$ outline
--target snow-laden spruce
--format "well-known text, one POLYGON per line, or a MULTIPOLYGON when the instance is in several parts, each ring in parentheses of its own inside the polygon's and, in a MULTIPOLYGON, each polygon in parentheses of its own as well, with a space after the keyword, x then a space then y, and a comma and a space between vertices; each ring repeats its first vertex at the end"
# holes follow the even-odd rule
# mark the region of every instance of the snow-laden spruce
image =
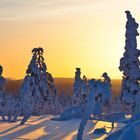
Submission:
POLYGON ((9 121, 11 121, 11 117, 13 116, 14 110, 14 103, 12 99, 11 101, 11 96, 8 95, 5 90, 5 81, 6 81, 4 77, 2 76, 3 70, 3 68, 0 64, 0 114, 2 118, 2 121, 6 121, 6 117, 5 119, 6 115, 8 119, 7 121, 11 122, 9 121))
POLYGON ((119 70, 123 72, 123 77, 121 91, 121 97, 122 101, 123 101, 128 104, 128 103, 131 104, 132 110, 134 112, 136 106, 137 102, 135 99, 136 96, 140 96, 139 79, 140 81, 140 67, 139 69, 140 63, 139 58, 140 54, 140 50, 137 49, 137 40, 136 38, 139 34, 137 30, 139 25, 138 24, 132 16, 129 10, 125 12, 126 14, 127 19, 126 26, 126 31, 125 38, 126 36, 125 43, 125 51, 123 55, 123 56, 120 61, 120 65, 119 70))
POLYGON ((4 95, 5 91, 4 87, 5 83, 5 79, 2 75, 3 71, 3 68, 0 64, 0 99, 2 99, 4 95))
MULTIPOLYGON (((75 101, 73 105, 68 108, 65 109, 59 117, 52 118, 52 120, 61 121, 70 120, 68 119, 75 118, 82 118, 87 111, 89 106, 88 105, 90 101, 88 101, 88 97, 91 101, 92 102, 94 102, 94 104, 92 104, 92 113, 90 113, 94 115, 94 117, 100 118, 102 115, 103 109, 107 108, 107 110, 109 110, 108 112, 111 110, 108 109, 110 106, 110 104, 112 100, 112 97, 111 82, 110 78, 105 71, 102 76, 104 78, 103 81, 99 80, 93 80, 96 84, 96 88, 97 92, 94 92, 94 97, 96 98, 89 98, 90 95, 88 95, 92 93, 90 93, 91 85, 88 83, 91 82, 87 80, 86 76, 83 76, 83 79, 81 79, 81 73, 80 68, 76 68, 74 85, 73 86, 73 94, 74 98, 73 98, 75 101)), ((107 111, 105 112, 107 113, 107 111)))
POLYGON ((3 68, 0 64, 0 114, 1 116, 3 121, 5 121, 5 87, 4 89, 5 85, 5 79, 2 75, 3 71, 3 68))
POLYGON ((80 102, 81 98, 81 90, 84 85, 84 83, 82 79, 81 78, 81 69, 80 68, 76 68, 75 76, 73 88, 73 92, 74 98, 77 104, 80 102))
POLYGON ((125 45, 125 51, 120 61, 120 66, 119 68, 122 72, 123 70, 123 77, 121 91, 121 100, 125 108, 127 107, 127 110, 125 109, 127 111, 130 113, 132 113, 132 116, 130 120, 125 122, 127 125, 126 126, 107 137, 106 140, 125 140, 123 139, 132 140, 138 140, 140 139, 139 132, 139 127, 140 121, 139 123, 140 115, 140 89, 139 85, 140 77, 140 67, 139 69, 140 63, 139 58, 140 54, 140 50, 137 49, 137 40, 136 38, 139 34, 137 30, 139 25, 138 24, 132 16, 130 12, 131 11, 126 11, 127 20, 126 27, 126 31, 125 38, 126 36, 125 45))
MULTIPOLYGON (((55 110, 54 104, 57 104, 58 100, 55 99, 56 95, 56 89, 53 83, 53 78, 51 74, 47 72, 47 67, 44 61, 43 52, 44 54, 43 48, 34 48, 32 51, 33 55, 27 70, 26 73, 27 75, 25 76, 23 84, 21 88, 20 95, 20 96, 23 101, 24 102, 30 106, 31 112, 33 114, 42 114, 47 113, 52 111, 52 107, 55 110)), ((58 109, 57 111, 59 111, 58 109)))
POLYGON ((23 119, 21 120, 21 124, 24 124, 27 120, 29 118, 30 114, 28 110, 29 107, 25 104, 23 104, 23 102, 17 97, 12 96, 10 95, 6 92, 4 86, 5 88, 5 78, 2 76, 3 70, 2 66, 0 66, 0 115, 2 119, 3 122, 7 121, 10 122, 15 122, 17 121, 17 117, 22 114, 23 115, 23 119))
MULTIPOLYGON (((88 88, 88 81, 86 77, 87 76, 83 76, 83 79, 81 79, 81 72, 80 68, 76 68, 75 76, 75 80, 73 86, 73 93, 70 99, 69 97, 69 100, 74 100, 70 102, 72 103, 70 105, 69 103, 69 108, 67 105, 67 108, 64 108, 64 110, 60 115, 59 117, 55 117, 51 119, 53 120, 60 121, 64 121, 74 118, 81 118, 83 115, 86 109, 87 100, 88 88)), ((64 97, 64 96, 62 93, 61 97, 64 97)), ((64 101, 62 98, 60 102, 64 101)), ((66 105, 66 103, 64 102, 65 107, 66 105)), ((69 101, 67 100, 66 100, 67 103, 69 101)))
POLYGON ((93 79, 88 81, 88 87, 87 85, 88 90, 84 90, 86 91, 87 99, 86 108, 84 114, 82 114, 83 119, 80 124, 77 137, 77 140, 82 140, 83 131, 84 131, 87 122, 91 117, 92 114, 94 117, 94 119, 100 120, 102 119, 103 107, 104 109, 106 105, 109 111, 110 111, 109 109, 111 101, 112 101, 112 97, 111 82, 110 78, 106 72, 101 76, 104 78, 103 83, 101 80, 97 80, 93 79))

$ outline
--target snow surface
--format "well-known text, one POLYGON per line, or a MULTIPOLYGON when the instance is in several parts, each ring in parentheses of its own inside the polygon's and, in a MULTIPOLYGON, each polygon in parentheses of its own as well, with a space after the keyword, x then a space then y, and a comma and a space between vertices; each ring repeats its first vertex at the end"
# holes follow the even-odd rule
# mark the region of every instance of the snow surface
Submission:
POLYGON ((129 140, 139 140, 140 138, 140 121, 135 121, 137 122, 134 122, 131 126, 126 129, 125 130, 119 138, 119 140, 126 140, 124 139, 129 140))
MULTIPOLYGON (((49 115, 43 115, 41 116, 33 116, 29 119, 25 125, 20 126, 19 124, 20 118, 19 119, 17 122, 13 123, 4 122, 0 122, 0 140, 19 140, 17 139, 26 140, 76 140, 79 126, 81 119, 74 119, 67 121, 51 121, 50 119, 55 116, 49 115)), ((84 132, 83 139, 86 140, 90 140, 94 139, 98 140, 102 140, 108 136, 110 134, 123 127, 125 125, 120 123, 119 124, 115 123, 115 127, 112 132, 111 129, 111 123, 107 122, 99 121, 93 121, 89 120, 87 124, 84 132), (108 133, 107 134, 99 135, 93 135, 94 130, 98 128, 102 128, 105 127, 108 133)))

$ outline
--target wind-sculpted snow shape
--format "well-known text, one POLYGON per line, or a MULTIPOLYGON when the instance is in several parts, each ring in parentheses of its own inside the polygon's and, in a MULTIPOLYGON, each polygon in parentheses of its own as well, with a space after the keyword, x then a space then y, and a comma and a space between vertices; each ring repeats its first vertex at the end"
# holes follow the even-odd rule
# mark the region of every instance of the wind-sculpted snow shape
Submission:
POLYGON ((81 78, 81 69, 80 68, 76 68, 75 77, 74 85, 73 86, 73 92, 75 101, 78 106, 80 104, 81 96, 81 90, 84 85, 84 82, 81 78))
POLYGON ((102 97, 104 101, 105 102, 109 102, 107 103, 111 102, 112 98, 112 91, 111 86, 112 88, 111 81, 111 80, 107 73, 105 73, 107 72, 103 73, 102 77, 104 78, 103 81, 103 82, 100 80, 95 81, 97 82, 97 87, 98 91, 97 94, 102 93, 102 96, 104 97, 102 97))
MULTIPOLYGON (((70 108, 64 110, 62 114, 58 117, 52 118, 52 120, 61 121, 65 121, 74 118, 83 118, 84 115, 87 111, 87 107, 89 100, 88 102, 90 92, 90 81, 87 80, 87 78, 83 78, 86 80, 84 80, 78 84, 77 83, 73 85, 76 86, 75 90, 79 97, 80 97, 78 103, 71 107, 68 107, 70 108)), ((102 109, 104 105, 111 102, 112 96, 111 85, 111 81, 107 74, 108 73, 104 73, 103 75, 104 79, 103 83, 101 80, 90 80, 95 82, 96 84, 96 88, 97 92, 94 92, 94 96, 95 97, 91 98, 92 103, 94 99, 95 100, 94 104, 91 106, 93 106, 92 113, 90 113, 95 115, 93 116, 96 116, 100 118, 102 113, 102 109)), ((78 75, 76 71, 76 75, 75 78, 77 81, 79 78, 80 82, 82 79, 80 77, 80 68, 77 68, 77 70, 79 74, 78 75)))
POLYGON ((90 118, 90 116, 93 112, 94 107, 95 103, 95 99, 97 91, 97 85, 95 81, 96 80, 90 80, 89 83, 90 88, 87 104, 87 108, 85 114, 84 113, 83 118, 80 124, 77 136, 77 140, 82 140, 82 138, 83 132, 87 122, 90 118))
POLYGON ((126 11, 127 20, 126 25, 126 31, 125 38, 126 36, 125 45, 125 51, 122 58, 121 57, 120 64, 120 68, 119 66, 120 71, 122 71, 124 76, 123 77, 121 91, 121 100, 125 102, 127 104, 131 104, 132 108, 132 112, 134 112, 136 108, 136 106, 139 106, 137 102, 136 104, 135 96, 140 96, 139 90, 140 70, 139 65, 140 67, 139 55, 140 57, 140 50, 137 49, 137 40, 136 38, 139 34, 137 30, 138 26, 139 26, 136 22, 134 18, 132 16, 130 12, 131 11, 126 11))
POLYGON ((81 107, 82 106, 73 106, 69 108, 63 111, 63 112, 59 117, 55 117, 50 120, 59 121, 65 121, 69 120, 73 118, 81 118, 82 114, 84 113, 81 107))
POLYGON ((86 108, 87 96, 88 85, 88 81, 85 75, 83 78, 83 81, 81 78, 81 72, 80 68, 76 68, 75 77, 75 79, 73 87, 73 96, 70 98, 74 100, 72 106, 67 108, 68 109, 64 109, 64 110, 60 116, 58 117, 52 118, 52 120, 60 121, 64 121, 74 118, 81 118, 84 113, 86 108))
POLYGON ((112 96, 111 87, 111 83, 110 83, 111 81, 106 72, 105 74, 104 72, 103 77, 104 77, 104 81, 103 82, 100 80, 94 80, 94 79, 89 81, 88 84, 89 82, 89 89, 87 95, 88 95, 87 100, 87 105, 86 110, 82 116, 83 116, 83 118, 80 124, 77 137, 77 140, 82 140, 82 138, 83 132, 87 122, 91 117, 92 113, 93 114, 95 118, 97 116, 98 118, 96 119, 100 120, 101 119, 103 106, 104 106, 106 102, 111 102, 112 96))
MULTIPOLYGON (((47 72, 47 67, 44 61, 43 52, 44 54, 43 48, 34 48, 32 51, 33 55, 27 70, 26 73, 27 74, 25 77, 22 87, 20 91, 20 96, 24 103, 28 104, 29 108, 30 106, 31 114, 33 114, 38 115, 43 114, 49 110, 49 106, 53 107, 54 109, 54 102, 57 102, 55 98, 57 93, 56 94, 56 89, 53 83, 53 78, 51 74, 47 72)), ((51 112, 51 109, 50 110, 51 112)))
POLYGON ((104 82, 103 80, 104 84, 106 84, 106 85, 110 90, 111 91, 106 94, 108 94, 108 98, 109 98, 113 97, 110 95, 112 95, 111 90, 112 85, 111 84, 111 80, 107 73, 105 71, 102 76, 104 78, 104 82))

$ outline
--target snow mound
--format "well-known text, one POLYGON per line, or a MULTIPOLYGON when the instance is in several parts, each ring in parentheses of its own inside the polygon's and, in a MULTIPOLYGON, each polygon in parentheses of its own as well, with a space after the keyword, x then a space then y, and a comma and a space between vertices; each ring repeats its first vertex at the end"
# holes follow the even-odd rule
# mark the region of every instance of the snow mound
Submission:
POLYGON ((124 131, 119 138, 119 140, 140 140, 140 121, 137 121, 134 123, 129 127, 125 130, 124 131))

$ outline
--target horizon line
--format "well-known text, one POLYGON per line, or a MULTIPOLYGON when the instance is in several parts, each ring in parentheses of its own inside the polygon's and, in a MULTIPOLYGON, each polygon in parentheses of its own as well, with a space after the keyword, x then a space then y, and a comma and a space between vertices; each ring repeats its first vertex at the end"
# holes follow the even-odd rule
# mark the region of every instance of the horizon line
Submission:
MULTIPOLYGON (((4 79, 12 80, 16 80, 14 81, 19 80, 24 80, 24 78, 18 78, 7 77, 4 79)), ((74 77, 52 77, 55 79, 74 79, 74 77)), ((123 80, 120 78, 111 78, 111 80, 123 80)), ((87 78, 88 80, 93 79, 102 79, 104 78, 99 78, 95 77, 97 78, 87 78)), ((82 79, 82 78, 81 77, 81 79, 82 79)))

